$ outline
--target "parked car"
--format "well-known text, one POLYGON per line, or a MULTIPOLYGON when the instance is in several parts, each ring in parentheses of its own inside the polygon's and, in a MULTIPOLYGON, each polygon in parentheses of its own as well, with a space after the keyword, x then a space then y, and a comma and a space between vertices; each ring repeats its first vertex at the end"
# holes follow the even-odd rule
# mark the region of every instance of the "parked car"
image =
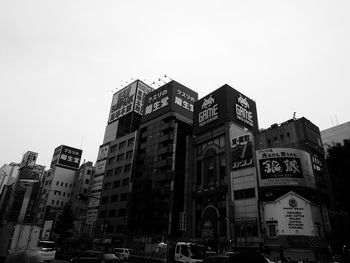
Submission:
POLYGON ((38 246, 38 253, 44 261, 45 262, 49 262, 55 259, 56 253, 56 246, 54 241, 48 241, 42 240, 44 241, 39 241, 38 246))
POLYGON ((120 261, 119 257, 116 255, 112 253, 107 253, 100 251, 90 250, 88 250, 83 252, 77 256, 70 259, 70 263, 119 263, 120 261))
POLYGON ((115 248, 114 251, 114 253, 118 256, 120 260, 128 260, 130 256, 131 249, 127 248, 115 248))

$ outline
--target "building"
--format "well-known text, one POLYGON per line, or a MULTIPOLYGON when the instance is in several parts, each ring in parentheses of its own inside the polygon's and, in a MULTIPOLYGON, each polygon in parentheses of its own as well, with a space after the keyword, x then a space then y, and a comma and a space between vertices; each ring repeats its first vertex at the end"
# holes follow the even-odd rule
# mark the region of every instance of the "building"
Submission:
POLYGON ((228 85, 224 85, 196 102, 194 114, 194 168, 192 182, 189 182, 189 186, 191 197, 186 210, 188 214, 188 226, 187 235, 205 243, 218 250, 231 250, 246 247, 258 248, 261 241, 259 226, 259 216, 257 179, 253 156, 254 136, 258 128, 257 112, 255 102, 228 85))
POLYGON ((141 121, 145 96, 153 89, 138 79, 137 80, 118 91, 113 96, 112 101, 104 136, 103 143, 99 148, 92 184, 88 195, 89 201, 87 216, 87 222, 94 230, 93 236, 97 239, 103 242, 113 239, 115 242, 123 243, 127 221, 126 214, 128 195, 131 187, 130 182, 136 136, 136 132, 141 121))
POLYGON ((146 95, 143 118, 139 128, 134 166, 132 173, 132 184, 128 216, 128 241, 135 245, 145 246, 145 243, 152 243, 175 240, 183 236, 184 226, 179 218, 184 218, 185 184, 188 175, 187 162, 191 157, 192 120, 194 104, 198 97, 197 93, 175 81, 171 81, 146 95))
POLYGON ((321 135, 318 127, 305 118, 289 120, 281 124, 274 124, 270 128, 260 131, 256 139, 256 154, 258 175, 260 210, 261 208, 261 223, 264 247, 270 250, 272 256, 290 257, 293 261, 299 258, 315 261, 326 258, 328 252, 328 238, 332 232, 330 217, 334 202, 328 174, 325 162, 325 155, 322 145, 321 135))
POLYGON ((4 164, 0 169, 0 194, 2 193, 3 189, 6 185, 10 185, 16 182, 18 177, 19 172, 20 164, 12 162, 13 163, 8 164, 4 164))
POLYGON ((321 131, 321 135, 324 148, 324 149, 327 154, 327 149, 331 146, 338 143, 342 144, 345 139, 350 139, 350 122, 347 122, 342 124, 338 125, 332 127, 321 131))
POLYGON ((79 198, 83 195, 87 195, 90 191, 92 181, 94 173, 94 168, 93 163, 89 161, 88 162, 84 162, 79 168, 76 173, 74 180, 70 203, 73 211, 74 216, 76 219, 75 224, 76 232, 80 236, 89 236, 91 231, 86 225, 88 205, 88 199, 84 198, 79 198))
POLYGON ((53 226, 58 214, 63 208, 65 206, 70 204, 75 176, 80 164, 81 154, 82 156, 82 150, 64 145, 59 145, 54 151, 50 169, 44 173, 42 182, 43 182, 41 193, 41 199, 39 205, 37 217, 38 221, 43 224, 42 239, 48 239, 51 237, 53 226))

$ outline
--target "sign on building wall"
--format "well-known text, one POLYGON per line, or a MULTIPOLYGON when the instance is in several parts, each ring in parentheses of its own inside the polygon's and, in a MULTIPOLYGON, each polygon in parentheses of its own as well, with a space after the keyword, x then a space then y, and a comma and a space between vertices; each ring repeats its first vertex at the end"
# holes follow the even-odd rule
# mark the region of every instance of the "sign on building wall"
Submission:
POLYGON ((289 193, 274 201, 275 202, 264 203, 264 219, 267 224, 270 222, 276 222, 277 229, 277 233, 281 235, 294 235, 311 236, 315 236, 319 235, 318 230, 318 226, 322 225, 322 219, 321 212, 319 207, 313 205, 310 201, 305 199, 298 195, 293 192, 289 192, 289 193))
POLYGON ((143 122, 152 119, 165 113, 169 111, 174 111, 179 113, 192 119, 194 107, 194 103, 198 98, 198 94, 184 86, 174 81, 171 81, 154 91, 146 95, 144 111, 143 122))
POLYGON ((131 112, 134 110, 138 113, 141 114, 145 96, 148 93, 153 89, 147 86, 139 81, 136 81, 119 91, 114 94, 113 96, 108 123, 110 123, 131 112))
POLYGON ((254 101, 249 98, 228 85, 224 85, 218 89, 196 102, 194 108, 194 127, 195 133, 203 132, 227 121, 232 121, 236 124, 249 130, 254 131, 258 131, 258 126, 256 104, 254 101))
POLYGON ((101 145, 99 149, 97 160, 97 161, 107 158, 108 154, 109 146, 108 144, 106 145, 101 145))
POLYGON ((253 165, 253 136, 251 132, 245 130, 234 124, 231 124, 230 129, 230 139, 232 155, 232 170, 235 170, 244 168, 249 167, 253 165))
POLYGON ((105 171, 106 163, 107 161, 105 160, 100 161, 96 162, 95 169, 95 175, 99 175, 104 173, 105 171))
POLYGON ((82 154, 82 150, 71 147, 65 145, 61 145, 55 149, 53 157, 51 164, 51 168, 54 165, 60 167, 73 170, 77 170, 79 167, 82 154))
POLYGON ((315 181, 310 156, 307 152, 300 150, 288 148, 271 148, 257 151, 257 156, 259 179, 259 185, 262 187, 266 186, 285 185, 294 185, 305 186, 315 188, 315 181))

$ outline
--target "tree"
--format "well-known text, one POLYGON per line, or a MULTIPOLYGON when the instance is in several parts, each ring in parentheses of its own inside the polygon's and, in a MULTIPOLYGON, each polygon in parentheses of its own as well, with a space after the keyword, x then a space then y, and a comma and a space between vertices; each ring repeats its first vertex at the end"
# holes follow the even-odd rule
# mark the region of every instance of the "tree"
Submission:
POLYGON ((62 242, 63 240, 68 238, 72 236, 72 232, 74 225, 74 217, 73 212, 70 206, 66 205, 63 209, 61 214, 59 215, 54 228, 54 232, 59 235, 59 241, 62 242))

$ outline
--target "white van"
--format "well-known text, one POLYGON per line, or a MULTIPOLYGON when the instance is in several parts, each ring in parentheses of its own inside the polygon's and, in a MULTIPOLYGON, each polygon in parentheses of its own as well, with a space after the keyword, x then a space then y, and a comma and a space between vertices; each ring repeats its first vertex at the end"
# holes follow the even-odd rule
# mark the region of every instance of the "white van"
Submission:
POLYGON ((40 255, 44 261, 45 262, 49 262, 55 259, 56 251, 56 246, 54 241, 39 241, 38 246, 38 250, 40 255))
POLYGON ((201 262, 208 256, 206 252, 209 250, 206 246, 197 243, 187 242, 177 242, 176 246, 175 247, 175 254, 174 256, 175 262, 184 263, 197 263, 201 262))

